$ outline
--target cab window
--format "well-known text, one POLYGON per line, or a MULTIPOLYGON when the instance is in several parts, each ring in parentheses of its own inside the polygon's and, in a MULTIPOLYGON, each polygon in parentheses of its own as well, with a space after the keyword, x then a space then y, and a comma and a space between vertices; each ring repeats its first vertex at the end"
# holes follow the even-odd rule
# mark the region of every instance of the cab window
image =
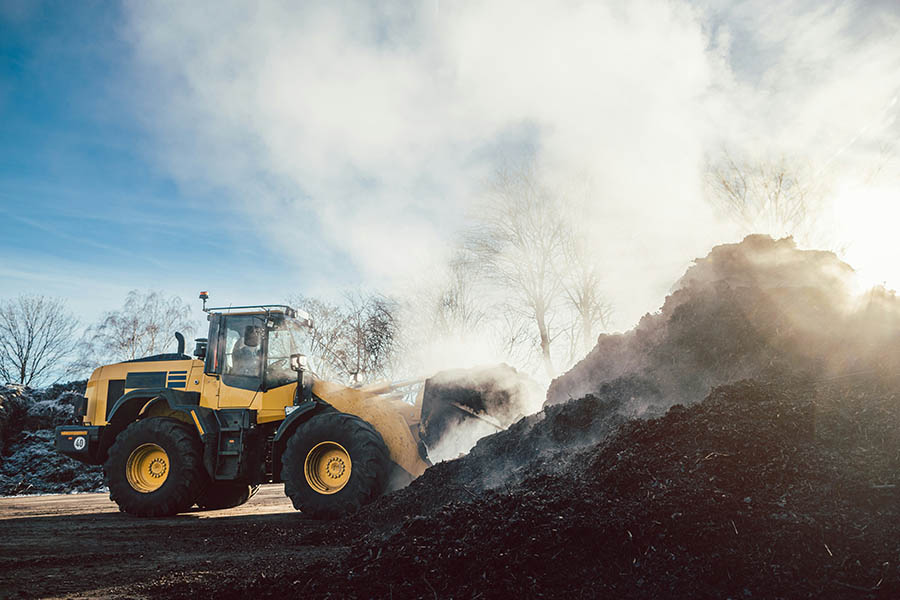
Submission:
POLYGON ((292 332, 282 325, 269 331, 268 338, 268 354, 265 374, 266 388, 269 389, 292 383, 297 380, 297 375, 290 367, 290 355, 297 352, 292 332))
POLYGON ((248 389, 258 389, 261 381, 262 367, 264 355, 264 341, 266 332, 265 319, 258 316, 244 315, 227 315, 224 320, 223 343, 224 341, 223 382, 227 385, 248 389))

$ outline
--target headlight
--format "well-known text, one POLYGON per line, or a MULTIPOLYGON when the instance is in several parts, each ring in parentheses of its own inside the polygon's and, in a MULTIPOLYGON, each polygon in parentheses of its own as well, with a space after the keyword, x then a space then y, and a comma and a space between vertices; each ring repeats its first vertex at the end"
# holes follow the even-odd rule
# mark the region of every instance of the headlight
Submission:
POLYGON ((306 355, 300 354, 293 354, 290 358, 291 369, 295 371, 300 371, 305 369, 308 365, 308 360, 306 355))

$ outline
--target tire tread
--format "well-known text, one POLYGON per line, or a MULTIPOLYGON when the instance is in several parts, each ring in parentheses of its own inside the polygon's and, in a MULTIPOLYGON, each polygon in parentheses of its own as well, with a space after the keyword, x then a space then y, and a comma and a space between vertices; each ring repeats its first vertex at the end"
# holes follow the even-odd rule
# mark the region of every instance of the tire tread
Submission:
POLYGON ((314 518, 336 518, 354 512, 383 493, 387 482, 387 469, 390 461, 387 449, 382 437, 371 424, 354 415, 336 412, 327 412, 315 416, 298 428, 288 441, 282 459, 286 495, 291 498, 294 507, 314 518), (327 430, 341 432, 350 436, 353 455, 365 457, 361 464, 351 455, 353 461, 351 479, 343 490, 333 495, 321 495, 311 490, 304 477, 303 470, 308 445, 325 440, 320 438, 323 434, 328 438, 327 430))

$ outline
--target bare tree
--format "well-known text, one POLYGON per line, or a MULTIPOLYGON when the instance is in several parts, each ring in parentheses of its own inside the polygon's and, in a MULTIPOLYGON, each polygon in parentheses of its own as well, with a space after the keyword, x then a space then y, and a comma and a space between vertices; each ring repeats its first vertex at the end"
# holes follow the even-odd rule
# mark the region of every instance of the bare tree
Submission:
POLYGON ((570 346, 569 362, 574 362, 579 356, 590 351, 596 342, 595 332, 599 329, 607 330, 613 310, 612 306, 602 295, 602 273, 599 260, 590 245, 592 220, 588 212, 588 205, 594 194, 590 181, 585 177, 567 198, 565 203, 568 216, 567 232, 563 237, 563 260, 558 266, 567 303, 575 315, 569 328, 570 346))
POLYGON ((337 380, 341 378, 343 373, 343 367, 338 352, 342 348, 346 316, 342 307, 336 304, 312 297, 299 295, 289 299, 289 304, 302 309, 310 315, 313 325, 308 343, 309 347, 303 350, 307 352, 311 370, 320 377, 327 380, 337 380))
POLYGON ((612 305, 605 300, 601 293, 601 276, 599 267, 587 250, 585 240, 573 235, 566 240, 565 247, 567 272, 563 276, 565 296, 567 301, 577 316, 574 320, 571 361, 575 359, 579 349, 585 353, 589 352, 596 342, 595 332, 599 329, 607 330, 613 312, 612 305))
POLYGON ((395 317, 395 304, 386 297, 376 294, 358 293, 347 295, 348 313, 348 335, 346 348, 344 353, 347 372, 352 378, 354 383, 366 382, 390 377, 394 346, 398 326, 395 317))
POLYGON ((533 326, 530 319, 524 319, 516 311, 505 311, 499 311, 492 325, 493 334, 498 336, 500 352, 513 364, 526 365, 530 362, 529 358, 537 353, 543 361, 539 339, 533 335, 533 326))
POLYGON ((68 365, 64 364, 75 346, 74 331, 78 322, 66 309, 63 301, 39 296, 23 296, 0 303, 0 377, 9 382, 25 385, 30 385, 48 381, 52 374, 62 375, 68 365))
POLYGON ((126 297, 123 307, 119 310, 105 313, 97 324, 88 329, 84 338, 81 364, 86 367, 115 361, 130 360, 162 352, 172 344, 174 331, 180 331, 190 338, 195 331, 191 307, 177 296, 165 297, 162 292, 132 290, 126 297))
POLYGON ((710 201, 749 233, 767 233, 774 236, 795 235, 803 237, 810 234, 818 215, 818 192, 813 181, 809 181, 798 164, 793 164, 784 158, 773 162, 747 159, 737 160, 725 150, 720 158, 707 169, 707 193, 710 201))
POLYGON ((434 325, 433 335, 462 339, 481 325, 486 318, 483 308, 478 301, 473 274, 477 270, 472 257, 461 251, 450 261, 446 278, 436 294, 428 300, 432 310, 431 320, 434 325))
POLYGON ((527 315, 536 326, 539 338, 542 361, 548 377, 556 376, 551 353, 551 321, 555 307, 561 299, 564 287, 558 266, 565 260, 564 247, 565 225, 560 216, 560 208, 548 189, 541 183, 531 163, 524 165, 499 169, 490 183, 486 199, 479 207, 466 240, 466 246, 481 266, 486 276, 510 295, 509 309, 527 315))
POLYGON ((346 294, 342 305, 302 296, 292 298, 291 302, 310 314, 313 324, 309 352, 313 371, 322 378, 341 380, 349 384, 359 384, 390 377, 392 372, 398 328, 395 302, 382 295, 357 292, 346 294))

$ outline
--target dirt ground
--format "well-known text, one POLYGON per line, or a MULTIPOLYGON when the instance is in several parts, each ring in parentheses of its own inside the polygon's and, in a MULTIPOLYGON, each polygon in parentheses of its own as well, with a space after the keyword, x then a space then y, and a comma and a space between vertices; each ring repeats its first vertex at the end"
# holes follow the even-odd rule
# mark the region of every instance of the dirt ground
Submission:
POLYGON ((213 511, 197 511, 166 519, 139 519, 120 513, 105 493, 0 498, 0 597, 97 598, 119 597, 140 598, 152 596, 149 587, 173 578, 188 580, 195 574, 199 576, 251 569, 260 562, 288 565, 339 556, 344 548, 323 546, 313 547, 294 546, 285 554, 271 544, 269 534, 301 537, 320 523, 302 517, 283 494, 283 484, 266 485, 245 505, 234 509, 213 511))

